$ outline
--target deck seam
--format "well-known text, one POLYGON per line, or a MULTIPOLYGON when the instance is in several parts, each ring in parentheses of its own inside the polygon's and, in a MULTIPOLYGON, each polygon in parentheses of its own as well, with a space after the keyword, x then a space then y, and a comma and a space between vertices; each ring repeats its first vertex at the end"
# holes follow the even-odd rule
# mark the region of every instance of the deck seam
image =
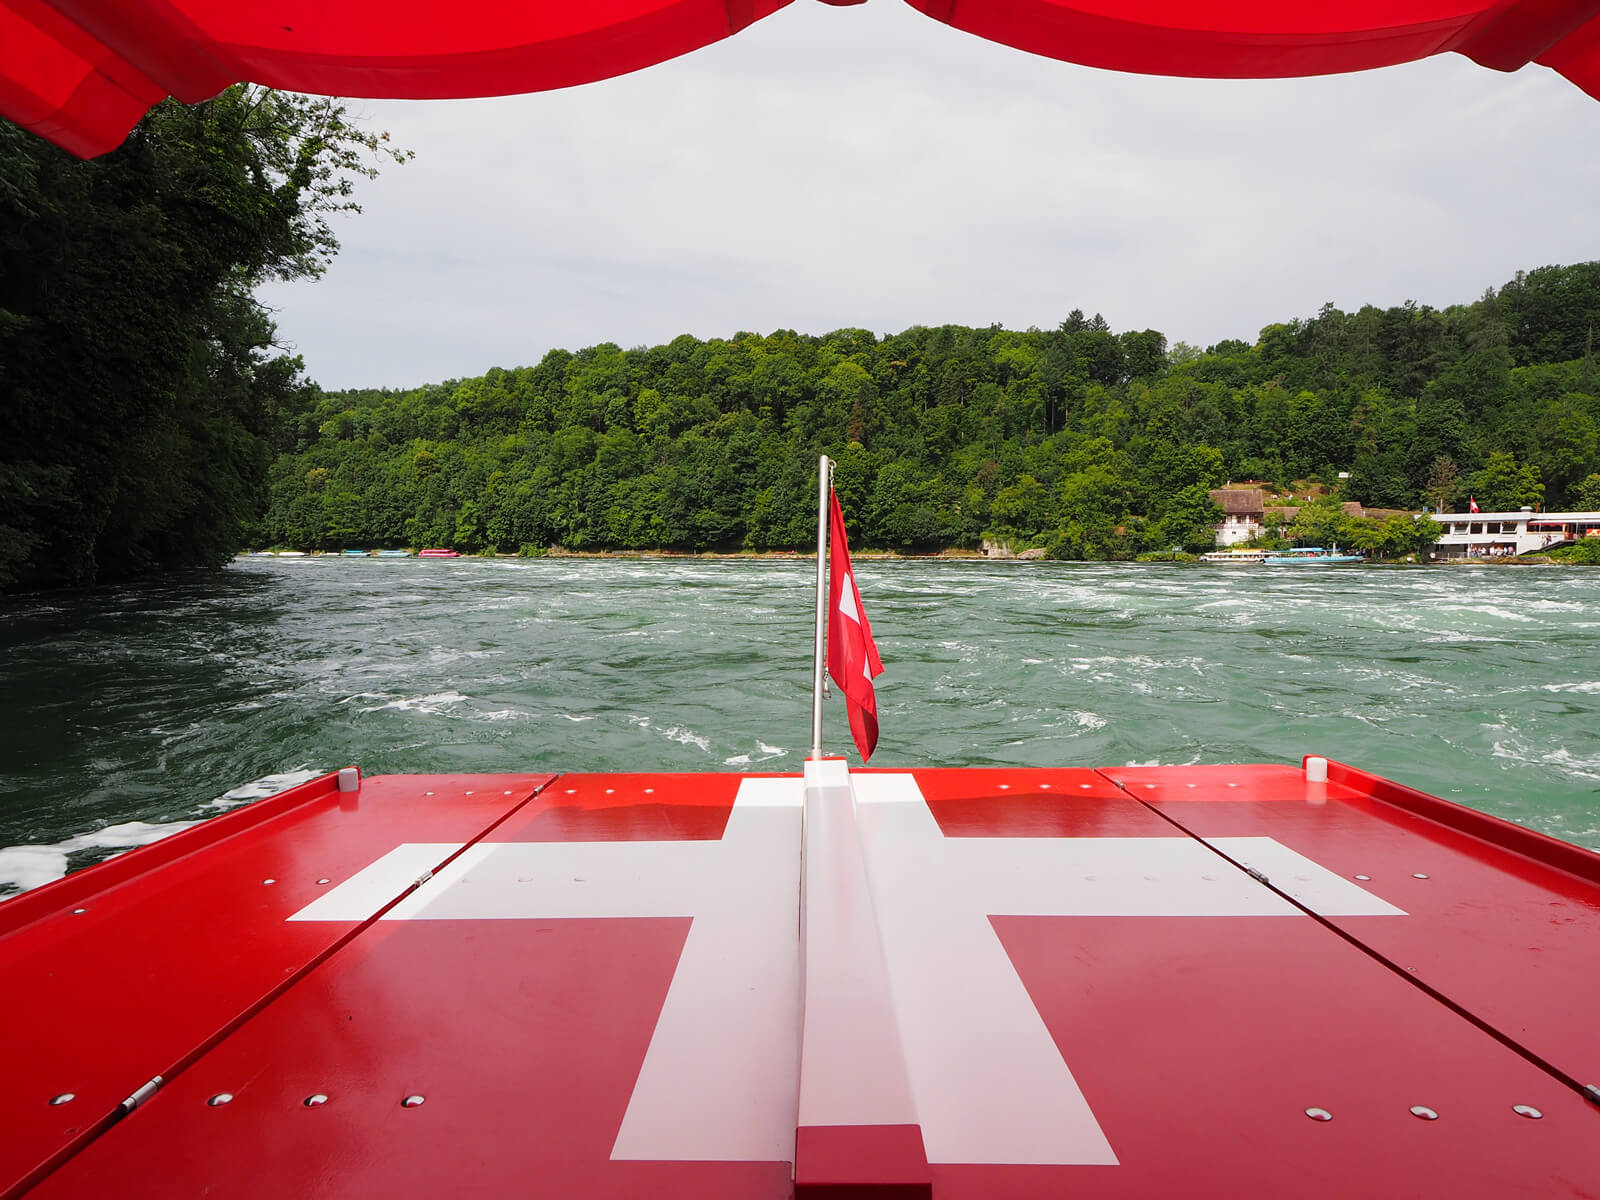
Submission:
POLYGON ((1422 979, 1271 882, 1269 878, 1235 859, 1204 837, 1191 831, 1174 817, 1137 795, 1117 779, 1096 768, 1095 772, 1122 791, 1130 798, 1186 836, 1197 841, 1233 867, 1255 878, 1258 882, 1317 923, 1447 1009, 1454 1013, 1559 1082, 1595 1104, 1600 1104, 1584 1083, 1422 979))

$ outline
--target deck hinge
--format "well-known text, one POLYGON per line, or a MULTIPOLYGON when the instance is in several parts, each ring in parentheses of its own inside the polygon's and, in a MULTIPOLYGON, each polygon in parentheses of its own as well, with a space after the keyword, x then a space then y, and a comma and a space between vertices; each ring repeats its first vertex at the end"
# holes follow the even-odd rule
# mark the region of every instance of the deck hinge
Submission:
POLYGON ((1270 886, 1270 882, 1268 876, 1258 869, 1251 867, 1245 867, 1246 873, 1263 885, 1270 886))
POLYGON ((1584 1086, 1583 1092, 1587 1099, 1596 1104, 1600 1104, 1600 1085, 1590 1084, 1584 1086))
POLYGON ((413 888, 420 887, 431 879, 434 873, 432 869, 427 869, 413 881, 413 888))
POLYGON ((119 1106, 123 1113, 130 1113, 142 1105, 155 1094, 163 1082, 163 1077, 157 1075, 144 1084, 121 1102, 119 1106))

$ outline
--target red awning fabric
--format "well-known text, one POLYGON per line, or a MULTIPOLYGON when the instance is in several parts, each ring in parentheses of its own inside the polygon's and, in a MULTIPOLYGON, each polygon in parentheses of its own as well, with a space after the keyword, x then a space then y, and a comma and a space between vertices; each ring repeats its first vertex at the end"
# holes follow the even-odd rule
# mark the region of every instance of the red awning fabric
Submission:
MULTIPOLYGON (((309 93, 369 98, 459 98, 546 90, 607 78, 669 59, 723 38, 787 5, 788 0, 0 0, 0 114, 81 156, 113 149, 148 108, 167 95, 194 103, 240 80, 309 93)), ((1600 0, 907 0, 915 9, 952 26, 1025 51, 1085 65, 1140 73, 1216 77, 1277 77, 1337 73, 1391 65, 1453 50, 1495 69, 1514 70, 1533 61, 1555 69, 1591 95, 1600 96, 1600 0)))

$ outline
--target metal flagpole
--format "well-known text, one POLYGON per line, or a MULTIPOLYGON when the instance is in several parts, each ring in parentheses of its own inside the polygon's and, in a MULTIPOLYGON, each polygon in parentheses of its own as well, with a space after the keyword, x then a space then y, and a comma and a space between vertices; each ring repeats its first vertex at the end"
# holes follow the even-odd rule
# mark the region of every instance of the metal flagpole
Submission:
POLYGON ((828 515, 832 463, 824 454, 819 461, 819 477, 817 533, 816 615, 815 622, 814 685, 811 759, 823 758, 822 741, 826 604, 827 596, 827 544, 829 524, 828 515))

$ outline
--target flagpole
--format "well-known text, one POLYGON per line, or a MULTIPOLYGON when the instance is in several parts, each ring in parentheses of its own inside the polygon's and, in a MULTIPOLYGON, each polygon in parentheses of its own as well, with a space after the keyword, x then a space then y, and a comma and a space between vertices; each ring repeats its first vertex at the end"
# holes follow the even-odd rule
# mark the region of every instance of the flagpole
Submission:
POLYGON ((832 464, 826 455, 819 458, 815 634, 814 657, 814 682, 811 759, 823 758, 822 738, 827 572, 828 507, 832 464))

